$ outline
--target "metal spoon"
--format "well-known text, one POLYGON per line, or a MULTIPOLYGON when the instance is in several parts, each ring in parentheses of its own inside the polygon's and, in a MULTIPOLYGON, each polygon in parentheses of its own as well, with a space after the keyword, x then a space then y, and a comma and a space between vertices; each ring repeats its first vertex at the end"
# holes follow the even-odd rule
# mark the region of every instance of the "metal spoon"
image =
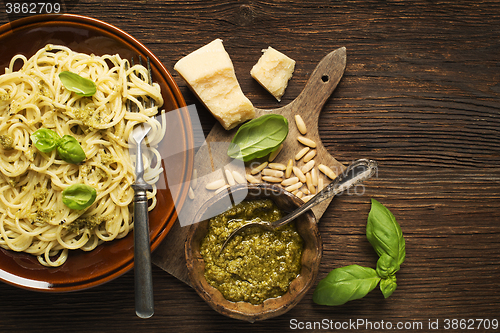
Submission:
POLYGON ((256 226, 263 229, 271 231, 290 222, 310 209, 323 201, 336 195, 348 189, 373 176, 377 170, 377 162, 373 160, 360 159, 348 166, 344 172, 307 202, 289 214, 279 220, 271 223, 265 222, 251 222, 240 227, 232 232, 223 244, 220 253, 221 253, 230 240, 245 229, 256 226))
POLYGON ((148 318, 152 316, 154 312, 153 291, 150 244, 149 228, 148 205, 146 191, 151 186, 144 181, 144 170, 141 145, 143 140, 152 128, 146 124, 140 124, 132 131, 132 136, 137 144, 136 165, 136 180, 132 187, 135 191, 134 202, 134 266, 135 288, 135 308, 137 316, 144 318, 148 318))

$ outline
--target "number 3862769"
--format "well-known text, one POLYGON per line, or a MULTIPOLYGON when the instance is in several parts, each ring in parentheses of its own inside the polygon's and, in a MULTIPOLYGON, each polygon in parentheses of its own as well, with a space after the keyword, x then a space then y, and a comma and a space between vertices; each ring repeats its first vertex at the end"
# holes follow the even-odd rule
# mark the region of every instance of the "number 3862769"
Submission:
POLYGON ((14 3, 7 2, 5 5, 7 14, 40 14, 61 13, 61 4, 56 2, 57 3, 32 2, 20 3, 14 3))

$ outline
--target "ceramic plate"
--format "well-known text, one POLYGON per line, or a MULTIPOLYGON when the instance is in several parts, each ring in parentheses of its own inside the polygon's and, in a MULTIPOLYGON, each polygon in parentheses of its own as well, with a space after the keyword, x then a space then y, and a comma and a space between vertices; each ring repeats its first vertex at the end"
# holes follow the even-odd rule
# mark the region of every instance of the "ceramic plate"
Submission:
MULTIPOLYGON (((153 71, 153 80, 160 85, 164 101, 162 108, 166 111, 177 110, 174 117, 169 117, 166 136, 160 147, 160 152, 165 151, 168 145, 175 145, 177 151, 184 151, 172 161, 163 160, 164 168, 173 167, 178 170, 180 183, 188 182, 192 171, 193 157, 190 149, 193 145, 193 134, 188 112, 184 112, 185 102, 171 75, 158 59, 145 46, 128 34, 113 26, 98 20, 76 15, 65 14, 33 16, 0 26, 0 61, 1 75, 14 55, 20 53, 29 58, 38 50, 48 43, 66 45, 75 51, 98 55, 109 54, 118 54, 123 58, 129 59, 134 56, 150 57, 153 71)), ((81 290, 99 285, 119 276, 133 268, 133 231, 124 238, 100 245, 92 252, 70 251, 68 260, 61 267, 51 268, 41 266, 35 256, 23 253, 0 249, 0 280, 25 289, 53 292, 63 292, 81 290)), ((157 206, 150 214, 150 234, 152 251, 156 248, 164 238, 177 218, 175 207, 180 208, 187 195, 188 187, 176 185, 175 190, 169 190, 165 174, 158 183, 157 206)))

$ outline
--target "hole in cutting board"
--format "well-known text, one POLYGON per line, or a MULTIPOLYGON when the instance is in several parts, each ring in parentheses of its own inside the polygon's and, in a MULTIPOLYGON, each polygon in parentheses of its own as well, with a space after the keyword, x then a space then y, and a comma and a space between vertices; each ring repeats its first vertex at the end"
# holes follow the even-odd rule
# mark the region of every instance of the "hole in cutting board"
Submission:
POLYGON ((329 81, 329 76, 327 75, 323 75, 321 78, 324 83, 325 81, 325 83, 329 81))

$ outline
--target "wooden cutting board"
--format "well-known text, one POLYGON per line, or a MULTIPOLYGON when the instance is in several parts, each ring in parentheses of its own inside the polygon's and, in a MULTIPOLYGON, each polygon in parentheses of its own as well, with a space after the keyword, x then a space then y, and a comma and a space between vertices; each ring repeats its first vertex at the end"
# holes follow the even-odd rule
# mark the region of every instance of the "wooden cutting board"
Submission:
MULTIPOLYGON (((274 161, 280 163, 286 164, 290 159, 294 159, 294 165, 300 167, 305 163, 301 160, 295 161, 295 154, 305 146, 298 142, 297 138, 300 134, 295 124, 295 115, 300 114, 307 127, 308 133, 304 136, 316 142, 316 148, 315 165, 323 164, 341 172, 346 168, 332 156, 328 152, 321 142, 318 131, 318 124, 319 116, 324 104, 336 87, 344 72, 346 64, 346 48, 342 47, 326 55, 316 67, 303 90, 296 99, 289 104, 281 108, 268 110, 256 109, 256 117, 268 113, 281 114, 289 120, 289 134, 283 144, 283 148, 274 161)), ((184 254, 184 246, 189 226, 182 226, 193 217, 200 206, 208 199, 214 195, 214 191, 206 190, 205 185, 215 180, 224 178, 224 168, 231 167, 231 159, 226 155, 227 148, 237 129, 226 131, 218 122, 206 138, 205 144, 200 147, 195 155, 194 168, 197 174, 194 199, 187 199, 183 206, 178 219, 163 241, 155 251, 152 256, 153 263, 180 280, 190 285, 184 254)), ((332 199, 328 199, 312 209, 319 221, 332 199)), ((255 165, 248 163, 242 167, 249 173, 250 168, 255 165)), ((320 173, 325 185, 332 181, 320 173)), ((266 161, 264 157, 260 162, 266 161)))

